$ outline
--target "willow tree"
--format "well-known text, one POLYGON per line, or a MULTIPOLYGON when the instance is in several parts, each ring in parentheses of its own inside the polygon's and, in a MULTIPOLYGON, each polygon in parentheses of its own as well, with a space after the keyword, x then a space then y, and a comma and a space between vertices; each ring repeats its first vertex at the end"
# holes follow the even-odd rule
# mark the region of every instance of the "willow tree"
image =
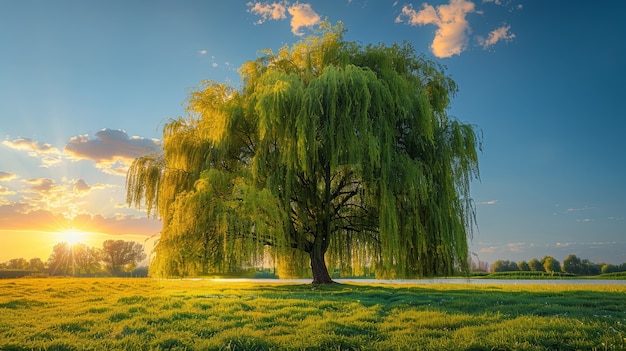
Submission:
POLYGON ((458 269, 467 269, 467 241, 474 224, 474 210, 469 189, 471 180, 478 175, 478 155, 480 141, 474 127, 449 117, 446 110, 458 87, 441 66, 417 54, 409 44, 361 46, 344 40, 342 26, 331 27, 325 22, 318 34, 275 53, 268 49, 257 59, 241 66, 242 86, 239 90, 209 82, 190 95, 188 117, 172 121, 164 128, 164 155, 136 159, 129 171, 127 182, 129 203, 139 205, 144 201, 149 209, 164 219, 162 242, 172 242, 156 254, 176 256, 175 234, 202 240, 202 232, 221 245, 213 256, 225 261, 236 252, 235 262, 254 260, 264 247, 271 246, 275 255, 281 256, 293 249, 305 252, 309 257, 314 283, 331 283, 327 263, 344 270, 356 270, 375 267, 380 273, 392 276, 428 276, 449 274, 458 269), (174 214, 188 207, 195 203, 185 222, 174 214))

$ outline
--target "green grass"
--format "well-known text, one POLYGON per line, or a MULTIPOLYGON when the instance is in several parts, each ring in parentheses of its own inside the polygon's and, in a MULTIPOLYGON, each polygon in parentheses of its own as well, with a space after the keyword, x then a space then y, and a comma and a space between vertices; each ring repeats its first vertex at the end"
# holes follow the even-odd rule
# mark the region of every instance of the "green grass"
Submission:
POLYGON ((595 278, 600 279, 620 280, 622 280, 626 279, 626 272, 616 272, 614 273, 605 273, 595 277, 595 278))
POLYGON ((552 284, 481 285, 459 284, 431 285, 349 285, 319 286, 286 284, 275 281, 261 284, 179 280, 125 279, 48 279, 0 280, 0 350, 615 350, 626 349, 626 286, 611 286, 552 284))

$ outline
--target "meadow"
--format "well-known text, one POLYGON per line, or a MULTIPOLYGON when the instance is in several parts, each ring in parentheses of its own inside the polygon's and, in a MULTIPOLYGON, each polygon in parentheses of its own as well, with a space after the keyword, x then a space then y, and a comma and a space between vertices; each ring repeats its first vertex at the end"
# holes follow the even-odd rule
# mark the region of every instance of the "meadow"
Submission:
POLYGON ((208 280, 166 280, 115 278, 23 278, 0 280, 0 350, 615 350, 626 349, 626 286, 550 284, 473 285, 465 284, 419 285, 349 284, 318 286, 271 281, 260 283, 228 282, 208 280))

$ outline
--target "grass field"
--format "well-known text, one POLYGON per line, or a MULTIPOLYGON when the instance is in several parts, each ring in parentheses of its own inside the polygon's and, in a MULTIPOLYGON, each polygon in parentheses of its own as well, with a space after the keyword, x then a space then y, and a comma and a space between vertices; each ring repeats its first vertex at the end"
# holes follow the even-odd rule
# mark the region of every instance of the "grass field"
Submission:
POLYGON ((402 350, 626 350, 626 286, 562 285, 472 285, 468 284, 422 285, 354 285, 316 286, 279 283, 235 283, 210 281, 131 279, 43 279, 0 280, 0 350, 402 350))

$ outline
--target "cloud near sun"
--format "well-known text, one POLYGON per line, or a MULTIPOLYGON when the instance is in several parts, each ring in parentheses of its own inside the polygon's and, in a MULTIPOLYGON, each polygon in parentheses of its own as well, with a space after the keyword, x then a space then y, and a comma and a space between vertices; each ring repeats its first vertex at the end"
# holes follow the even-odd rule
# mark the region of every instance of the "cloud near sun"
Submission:
POLYGON ((159 140, 143 138, 135 136, 131 137, 123 130, 103 129, 96 133, 94 138, 90 138, 89 135, 81 135, 72 137, 65 147, 64 150, 69 158, 75 160, 91 160, 95 162, 97 167, 107 173, 125 176, 129 164, 136 158, 143 155, 156 152, 160 152, 161 148, 158 141, 159 140))
POLYGON ((1 144, 15 150, 27 151, 28 155, 32 157, 41 158, 41 167, 49 168, 61 162, 65 158, 75 161, 88 160, 95 162, 97 168, 106 173, 122 176, 126 176, 126 172, 129 165, 135 158, 148 153, 161 152, 159 140, 134 136, 130 137, 124 130, 108 129, 102 129, 96 133, 92 139, 88 134, 72 137, 64 147, 63 152, 50 144, 34 141, 30 139, 21 137, 12 141, 4 140, 1 144))
MULTIPOLYGON (((11 140, 3 140, 1 146, 21 152, 25 152, 28 156, 40 159, 42 167, 49 169, 48 173, 51 177, 27 177, 28 171, 18 166, 17 170, 7 169, 0 169, 0 231, 22 230, 55 232, 71 226, 77 230, 102 232, 110 234, 154 234, 158 229, 158 225, 154 220, 129 214, 120 213, 116 206, 115 212, 106 215, 93 213, 101 210, 99 204, 111 201, 114 192, 118 192, 120 187, 113 178, 112 184, 94 183, 90 185, 85 179, 69 179, 65 177, 55 177, 57 167, 63 175, 63 162, 93 161, 99 170, 107 174, 125 176, 127 168, 134 159, 147 153, 162 152, 159 140, 130 136, 124 130, 102 129, 92 136, 82 135, 72 137, 61 150, 53 145, 21 137, 11 140), (57 160, 50 163, 49 159, 57 160)), ((10 162, 2 166, 8 167, 10 162)))
POLYGON ((57 232, 64 228, 73 228, 80 231, 95 231, 115 235, 132 234, 151 235, 158 231, 160 227, 156 221, 143 217, 127 214, 119 213, 109 216, 90 213, 85 207, 86 203, 91 203, 102 195, 107 196, 116 185, 97 183, 90 185, 83 179, 63 179, 58 182, 49 178, 34 178, 22 179, 13 173, 5 172, 0 172, 0 182, 12 184, 13 191, 0 191, 0 231, 22 231, 57 232))

